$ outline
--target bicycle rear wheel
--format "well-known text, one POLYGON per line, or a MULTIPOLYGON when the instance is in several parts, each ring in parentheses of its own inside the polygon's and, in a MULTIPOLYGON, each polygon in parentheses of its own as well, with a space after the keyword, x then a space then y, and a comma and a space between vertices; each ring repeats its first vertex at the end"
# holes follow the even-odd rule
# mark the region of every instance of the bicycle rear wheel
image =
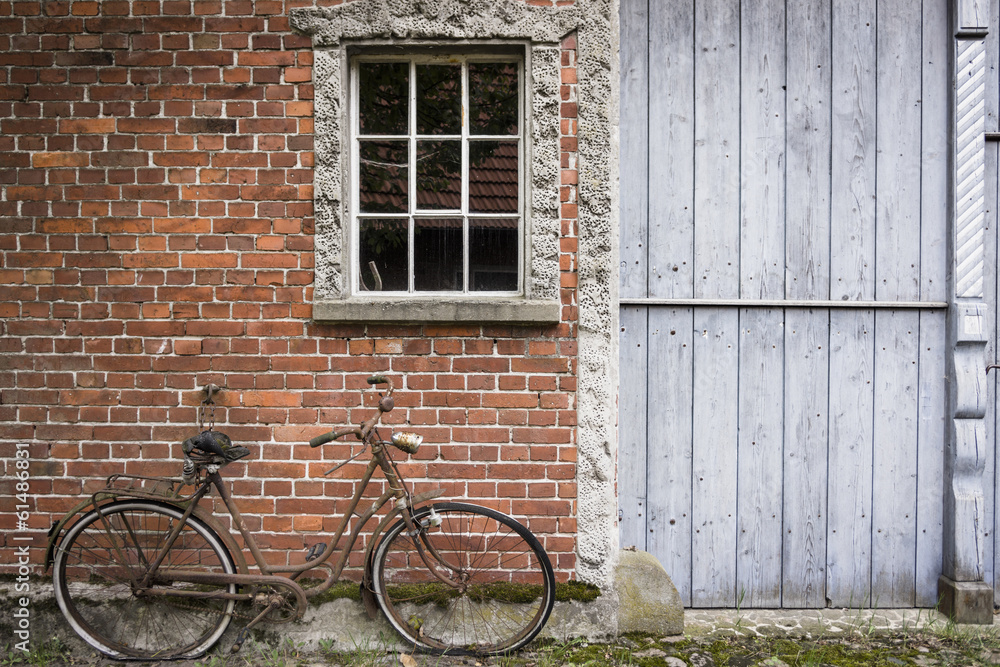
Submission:
POLYGON ((373 578, 376 596, 385 615, 399 633, 418 648, 429 652, 463 655, 492 655, 517 650, 531 641, 546 623, 554 603, 555 579, 549 559, 537 538, 515 519, 491 509, 462 503, 440 503, 414 510, 414 520, 420 527, 419 537, 410 536, 402 520, 393 525, 378 544, 374 557, 373 578), (435 571, 429 569, 418 552, 417 539, 435 571), (431 546, 440 560, 430 554, 431 546))
POLYGON ((61 609, 74 630, 92 646, 111 657, 137 659, 195 658, 203 654, 219 639, 229 625, 235 600, 187 596, 183 593, 236 592, 235 584, 206 585, 172 581, 170 570, 235 574, 232 558, 217 534, 194 516, 189 518, 163 559, 155 577, 144 587, 140 584, 183 513, 178 507, 138 500, 115 502, 83 516, 67 533, 56 550, 53 574, 54 593, 61 609))

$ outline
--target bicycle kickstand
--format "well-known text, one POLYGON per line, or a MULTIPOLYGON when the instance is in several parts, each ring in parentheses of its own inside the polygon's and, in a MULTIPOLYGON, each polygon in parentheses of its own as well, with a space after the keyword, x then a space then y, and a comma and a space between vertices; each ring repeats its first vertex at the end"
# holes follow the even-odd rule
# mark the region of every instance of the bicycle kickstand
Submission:
POLYGON ((263 620, 268 613, 282 606, 283 600, 279 596, 274 596, 266 607, 253 619, 243 628, 240 629, 231 649, 231 653, 237 653, 248 638, 251 630, 254 626, 263 620))

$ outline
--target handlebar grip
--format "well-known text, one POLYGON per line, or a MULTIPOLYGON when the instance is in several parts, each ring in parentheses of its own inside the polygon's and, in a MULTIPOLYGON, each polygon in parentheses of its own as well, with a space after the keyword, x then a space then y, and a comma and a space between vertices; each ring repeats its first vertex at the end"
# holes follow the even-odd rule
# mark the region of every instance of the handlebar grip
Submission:
POLYGON ((381 375, 374 375, 367 378, 367 383, 371 385, 380 384, 384 384, 389 383, 385 376, 381 375))
POLYGON ((309 441, 310 446, 314 448, 347 435, 355 434, 361 440, 361 432, 359 428, 355 427, 348 427, 323 434, 314 438, 309 441))
POLYGON ((314 448, 320 446, 329 442, 337 438, 339 436, 334 432, 332 431, 313 438, 309 441, 309 445, 314 448))

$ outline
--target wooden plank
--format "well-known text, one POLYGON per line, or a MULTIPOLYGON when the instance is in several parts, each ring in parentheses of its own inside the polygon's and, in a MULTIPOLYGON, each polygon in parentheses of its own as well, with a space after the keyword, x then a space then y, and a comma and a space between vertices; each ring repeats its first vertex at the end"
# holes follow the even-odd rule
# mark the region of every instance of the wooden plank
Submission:
POLYGON ((737 603, 736 570, 737 535, 736 517, 738 417, 739 315, 736 309, 698 308, 694 314, 692 431, 693 435, 692 492, 692 607, 734 607, 737 603))
POLYGON ((620 7, 620 137, 620 269, 619 273, 621 296, 646 296, 647 283, 648 189, 648 29, 647 0, 621 0, 620 7))
POLYGON ((622 547, 634 546, 646 550, 646 519, 647 403, 647 309, 643 307, 622 307, 620 311, 620 376, 622 380, 619 387, 619 480, 620 538, 622 547))
POLYGON ((921 88, 914 84, 915 70, 921 61, 921 5, 910 0, 879 0, 877 11, 877 141, 876 164, 877 178, 876 195, 877 199, 875 256, 876 297, 880 299, 911 299, 920 297, 921 235, 920 221, 921 187, 921 88))
POLYGON ((831 299, 872 300, 875 294, 875 190, 876 32, 875 0, 839 0, 833 3, 832 14, 833 33, 831 147, 831 299))
POLYGON ((875 371, 873 468, 876 472, 873 491, 872 528, 872 585, 873 603, 883 607, 913 606, 915 602, 915 586, 917 463, 919 324, 919 313, 907 312, 877 311, 875 318, 875 371))
POLYGON ((949 155, 950 151, 950 133, 943 129, 951 127, 951 70, 953 39, 949 30, 948 3, 927 2, 923 4, 921 73, 922 83, 921 196, 920 297, 927 300, 947 300, 949 296, 947 276, 949 268, 948 241, 951 192, 949 155))
POLYGON ((829 391, 829 311, 786 310, 785 315, 785 355, 783 490, 782 606, 788 608, 821 608, 826 606, 826 524, 827 520, 829 391))
MULTIPOLYGON (((986 72, 1000 72, 1000 31, 996 28, 1000 27, 1000 2, 996 0, 990 0, 989 5, 990 16, 994 22, 991 29, 986 37, 986 72)), ((1000 132, 1000 79, 995 76, 987 76, 986 80, 985 103, 985 132, 1000 132)))
POLYGON ((787 60, 787 102, 788 106, 785 241, 785 297, 790 298, 828 298, 830 291, 830 221, 831 99, 831 0, 789 0, 787 4, 788 17, 787 60))
POLYGON ((695 4, 695 120, 694 297, 739 298, 740 224, 740 157, 740 109, 733 101, 734 92, 740 90, 740 0, 707 0, 695 4))
MULTIPOLYGON (((951 125, 950 106, 952 34, 949 30, 948 4, 928 2, 922 7, 921 72, 922 77, 921 204, 920 298, 946 300, 949 295, 947 280, 949 262, 948 249, 950 184, 949 145, 950 133, 942 130, 951 125)), ((937 581, 941 571, 944 461, 940 451, 949 431, 946 427, 947 394, 942 378, 946 377, 946 317, 944 313, 921 313, 919 328, 919 370, 918 473, 915 592, 917 606, 934 607, 938 602, 937 581)))
POLYGON ((759 0, 743 4, 741 15, 741 53, 742 79, 740 91, 741 128, 740 141, 741 185, 740 293, 743 298, 780 297, 784 295, 785 202, 785 23, 784 0, 759 0))
POLYGON ((916 548, 915 583, 916 605, 922 607, 935 607, 938 602, 938 578, 941 573, 942 551, 944 471, 943 444, 948 432, 946 416, 947 399, 945 389, 947 344, 946 339, 946 314, 942 312, 927 312, 919 314, 919 370, 918 403, 919 408, 917 462, 916 548))
POLYGON ((872 489, 872 450, 874 419, 874 311, 833 310, 830 314, 830 413, 827 543, 827 607, 871 607, 872 489))
MULTIPOLYGON (((984 478, 984 487, 989 495, 986 499, 986 511, 985 524, 989 533, 985 538, 984 558, 986 565, 986 580, 993 584, 994 591, 994 605, 1000 604, 1000 549, 997 544, 1000 515, 997 505, 1000 500, 997 490, 1000 486, 1000 466, 997 461, 997 443, 1000 430, 1000 412, 997 408, 997 380, 1000 376, 996 371, 991 371, 985 386, 987 391, 986 405, 987 447, 988 453, 984 478)), ((986 207, 985 261, 987 266, 996 266, 1000 258, 998 247, 1000 236, 997 232, 998 216, 998 205, 1000 201, 1000 159, 997 142, 986 143, 985 167, 986 207)), ((992 315, 989 319, 990 330, 986 352, 986 360, 991 363, 998 358, 998 343, 997 338, 1000 328, 997 304, 1000 293, 1000 272, 994 272, 994 277, 985 281, 985 302, 992 305, 992 315)))
POLYGON ((648 273, 649 295, 661 297, 693 297, 694 240, 694 1, 687 0, 682 2, 651 2, 649 10, 650 34, 656 37, 649 42, 649 118, 656 120, 649 125, 649 264, 648 273))
POLYGON ((778 309, 740 309, 739 390, 739 434, 737 458, 738 477, 737 502, 737 585, 747 607, 778 607, 781 603, 782 573, 782 463, 783 433, 782 422, 784 370, 783 313, 778 309))
POLYGON ((691 606, 692 526, 692 463, 693 345, 693 309, 652 308, 649 315, 648 356, 648 436, 646 545, 649 552, 655 554, 673 581, 684 604, 691 606))

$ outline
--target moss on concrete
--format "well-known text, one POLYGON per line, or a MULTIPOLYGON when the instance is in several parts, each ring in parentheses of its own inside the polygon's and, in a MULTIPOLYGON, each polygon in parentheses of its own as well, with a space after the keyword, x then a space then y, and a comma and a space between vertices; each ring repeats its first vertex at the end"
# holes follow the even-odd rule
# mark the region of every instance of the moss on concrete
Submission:
MULTIPOLYGON (((507 603, 529 603, 539 598, 541 594, 541 586, 507 583, 492 583, 469 588, 469 596, 473 601, 495 600, 507 603)), ((448 588, 443 584, 433 583, 399 585, 390 587, 390 596, 399 599, 406 598, 443 605, 458 594, 457 590, 448 588)), ((577 581, 557 582, 555 590, 555 600, 561 602, 576 601, 585 603, 592 602, 600 596, 600 589, 592 585, 577 581)), ((334 584, 331 588, 311 599, 311 604, 320 604, 337 599, 349 599, 361 602, 359 583, 343 581, 334 584)), ((307 589, 309 584, 305 582, 307 589)))

